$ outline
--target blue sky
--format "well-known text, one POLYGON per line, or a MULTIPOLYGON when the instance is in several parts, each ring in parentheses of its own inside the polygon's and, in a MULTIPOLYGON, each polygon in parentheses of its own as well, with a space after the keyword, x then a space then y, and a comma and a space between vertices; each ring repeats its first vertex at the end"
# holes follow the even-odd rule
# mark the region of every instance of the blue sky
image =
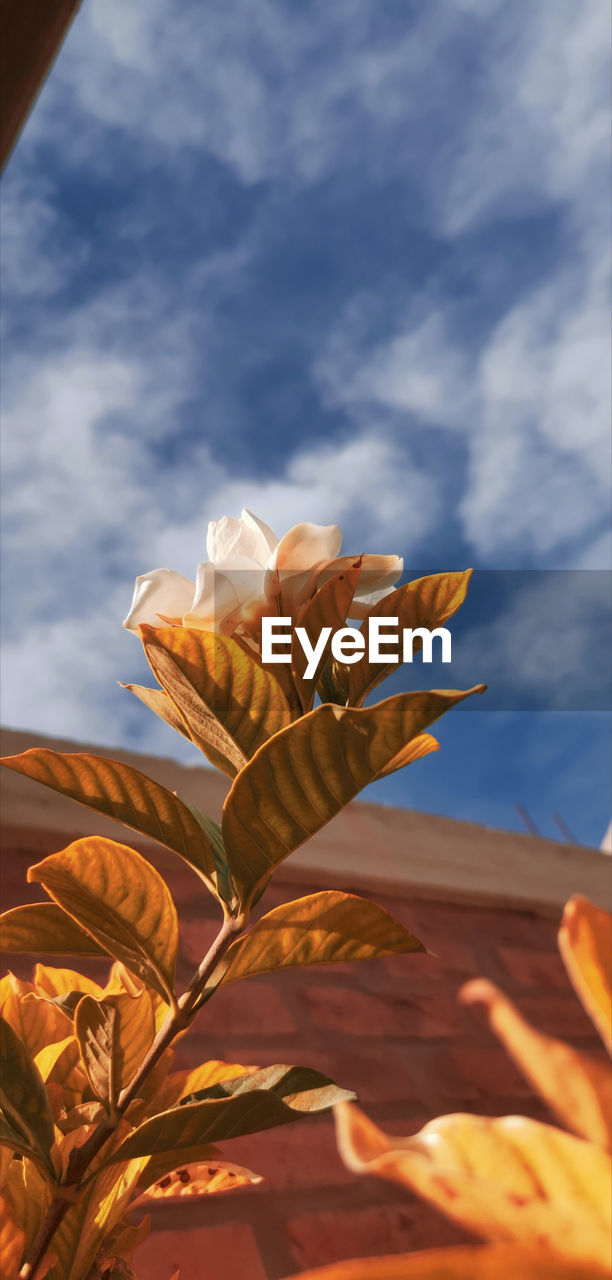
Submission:
MULTIPOLYGON (((188 0, 86 0, 6 172, 3 195, 3 511, 4 597, 3 722, 15 727, 185 757, 186 747, 116 684, 145 676, 138 643, 121 629, 136 574, 163 564, 193 577, 209 519, 250 507, 280 534, 300 519, 342 525, 346 551, 399 552, 417 572, 474 565, 478 569, 604 569, 610 565, 608 68, 609 18, 599 0, 516 0, 334 0, 211 0, 205 5, 188 0)), ((505 827, 520 827, 514 802, 526 804, 544 834, 555 835, 550 813, 558 811, 583 842, 599 843, 609 817, 610 725, 603 713, 497 711, 453 714, 438 725, 442 751, 372 790, 372 797, 505 827)), ((587 626, 564 652, 558 675, 591 659, 587 626)), ((559 618, 559 647, 568 630, 559 618)))

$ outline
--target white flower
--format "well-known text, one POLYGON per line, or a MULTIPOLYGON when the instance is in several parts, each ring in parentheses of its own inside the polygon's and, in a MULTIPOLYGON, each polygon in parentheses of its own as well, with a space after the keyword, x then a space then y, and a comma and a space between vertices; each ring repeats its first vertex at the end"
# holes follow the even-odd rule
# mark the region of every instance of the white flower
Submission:
MULTIPOLYGON (((355 557, 339 556, 342 536, 338 525, 320 526, 305 522, 294 526, 280 541, 265 523, 244 508, 239 520, 228 516, 209 523, 206 546, 208 560, 198 565, 195 583, 182 575, 167 569, 156 569, 137 578, 131 608, 123 626, 137 634, 140 623, 159 626, 165 622, 181 623, 184 627, 231 634, 238 628, 248 632, 258 630, 262 616, 268 613, 293 614, 330 577, 355 563, 355 557)), ((390 590, 401 574, 404 562, 397 556, 366 556, 362 557, 362 586, 355 596, 350 616, 357 618, 365 617, 374 604, 390 590)))

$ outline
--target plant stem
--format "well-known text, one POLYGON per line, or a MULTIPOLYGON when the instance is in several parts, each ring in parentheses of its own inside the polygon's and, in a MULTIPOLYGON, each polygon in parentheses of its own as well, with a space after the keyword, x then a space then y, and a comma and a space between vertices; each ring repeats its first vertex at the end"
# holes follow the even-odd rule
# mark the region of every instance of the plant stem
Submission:
MULTIPOLYGON (((73 1149, 63 1185, 72 1188, 79 1185, 91 1163, 114 1131, 131 1102, 135 1099, 142 1084, 178 1033, 186 1029, 197 1013, 196 1004, 208 980, 233 939, 243 928, 242 918, 227 917, 175 1009, 170 1011, 132 1079, 122 1091, 117 1101, 114 1118, 106 1117, 80 1148, 73 1149)), ((36 1280, 36 1273, 55 1234, 69 1208, 74 1202, 74 1194, 66 1197, 57 1196, 52 1202, 37 1238, 19 1274, 21 1280, 36 1280)))

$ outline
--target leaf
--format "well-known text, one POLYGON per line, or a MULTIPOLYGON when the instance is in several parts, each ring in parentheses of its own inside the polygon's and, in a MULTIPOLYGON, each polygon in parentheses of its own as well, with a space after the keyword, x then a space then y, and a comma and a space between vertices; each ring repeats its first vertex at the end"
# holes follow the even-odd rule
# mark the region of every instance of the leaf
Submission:
POLYGON ((130 1134, 110 1157, 110 1162, 174 1151, 178 1156, 202 1143, 214 1142, 263 1130, 290 1122, 305 1114, 327 1110, 341 1100, 352 1096, 318 1073, 305 1068, 275 1067, 215 1086, 213 1090, 223 1090, 227 1096, 208 1097, 203 1101, 184 1103, 147 1120, 130 1134), (275 1087, 257 1088, 256 1081, 270 1081, 275 1087), (277 1080, 274 1073, 281 1073, 277 1080), (251 1081, 250 1089, 246 1081, 251 1081))
POLYGON ((143 1207, 152 1202, 162 1201, 175 1203, 189 1197, 209 1195, 236 1189, 247 1185, 261 1183, 264 1179, 259 1175, 241 1166, 216 1159, 195 1163, 183 1163, 180 1168, 175 1168, 147 1187, 137 1200, 131 1203, 130 1210, 136 1207, 143 1207))
POLYGON ((304 629, 312 646, 316 643, 323 628, 330 627, 332 631, 319 660, 314 676, 307 680, 305 676, 307 657, 294 629, 292 637, 291 656, 291 667, 293 679, 304 711, 310 710, 313 704, 318 682, 330 656, 333 634, 346 626, 346 621, 361 572, 361 558, 354 566, 328 580, 303 607, 296 621, 296 626, 304 629))
POLYGON ((18 1280, 18 1273, 25 1250, 25 1232, 15 1219, 12 1206, 6 1196, 0 1194, 0 1256, 2 1263, 4 1280, 18 1280))
POLYGON ((78 1043, 74 1036, 70 1035, 62 1042, 42 1049, 36 1056, 35 1063, 46 1085, 49 1098, 54 1110, 54 1118, 60 1116, 81 1104, 83 1094, 87 1086, 87 1079, 82 1065, 78 1043))
POLYGON ((168 1002, 173 1002, 174 973, 178 946, 178 926, 175 906, 165 881, 153 867, 133 849, 102 837, 87 837, 74 842, 61 852, 50 856, 28 870, 28 880, 41 883, 53 899, 78 921, 111 956, 121 961, 168 1002))
POLYGON ((232 639, 212 633, 176 627, 158 629, 142 625, 141 634, 146 654, 157 678, 170 695, 188 724, 206 747, 208 730, 199 717, 194 721, 191 689, 209 717, 214 717, 214 731, 221 725, 224 736, 219 742, 213 740, 214 747, 227 757, 236 771, 268 739, 292 720, 289 705, 276 678, 232 639), (233 746, 233 752, 228 756, 228 737, 233 746))
POLYGON ((581 1001, 595 1025, 609 1052, 612 1052, 612 918, 609 913, 594 906, 583 897, 576 895, 566 904, 559 934, 559 947, 570 978, 581 1001))
POLYGON ((216 890, 220 901, 231 909, 235 903, 235 894, 231 880, 223 840, 221 825, 201 811, 195 803, 179 796, 182 804, 189 809, 196 822, 202 829, 210 846, 216 869, 216 890))
POLYGON ((467 1246, 421 1251, 400 1255, 355 1259, 336 1263, 294 1276, 290 1280, 602 1280, 605 1275, 599 1267, 585 1268, 584 1263, 569 1262, 543 1249, 525 1249, 510 1245, 499 1245, 492 1247, 467 1246))
POLYGON ((53 1240, 53 1247, 59 1259, 49 1274, 49 1280, 85 1280, 104 1240, 118 1223, 130 1200, 143 1164, 142 1160, 135 1160, 118 1166, 103 1167, 81 1193, 76 1204, 69 1209, 53 1240))
POLYGON ((408 743, 389 764, 378 773, 377 780, 399 770, 431 753, 439 750, 439 743, 431 734, 419 734, 408 743))
POLYGON ((142 1061, 155 1037, 155 1019, 151 996, 145 988, 137 998, 127 994, 107 996, 100 1001, 89 995, 84 996, 78 1004, 75 1015, 75 1034, 79 1044, 82 1061, 95 1096, 112 1112, 121 1092, 129 1083, 142 1061))
POLYGON ((610 1159, 602 1150, 556 1128, 517 1116, 492 1119, 464 1114, 441 1116, 410 1138, 394 1138, 383 1133, 355 1107, 341 1106, 336 1111, 338 1146, 346 1165, 355 1171, 379 1175, 410 1188, 467 1229, 491 1241, 515 1241, 522 1245, 559 1248, 567 1258, 601 1266, 609 1266, 612 1193, 610 1159))
POLYGON ((466 691, 439 691, 399 694, 367 709, 342 708, 324 703, 280 732, 263 746, 236 779, 224 803, 222 830, 230 871, 242 908, 246 911, 282 860, 333 817, 370 782, 391 765, 419 733, 452 706, 485 686, 466 691))
MULTIPOLYGON (((457 611, 464 601, 472 572, 471 570, 430 575, 401 586, 384 597, 369 613, 369 617, 397 618, 400 633, 405 628, 432 630, 441 625, 457 611)), ((372 663, 367 660, 367 649, 362 660, 351 667, 349 698, 350 705, 360 706, 368 694, 397 668, 397 664, 372 663)), ((364 620, 361 630, 368 641, 368 619, 364 620)), ((417 652, 422 646, 418 638, 413 645, 413 652, 417 652)))
MULTIPOLYGON (((48 1183, 32 1160, 26 1158, 13 1161, 10 1170, 4 1190, 4 1204, 5 1210, 19 1226, 23 1233, 22 1258, 27 1256, 38 1235, 51 1200, 51 1192, 48 1183)), ((36 1275, 36 1280, 45 1276, 52 1259, 47 1254, 45 1261, 36 1275)), ((6 1260, 2 1246, 0 1244, 0 1256, 3 1278, 6 1273, 6 1260)))
POLYGON ((102 996, 102 989, 99 984, 89 977, 74 970, 37 964, 34 970, 34 983, 38 993, 52 999, 74 993, 78 995, 88 994, 96 996, 102 996))
POLYGON ((403 952, 425 951, 423 945, 379 905, 359 897, 338 891, 322 891, 276 907, 255 924, 248 934, 233 943, 226 954, 226 966, 221 979, 221 985, 253 975, 296 966, 357 960, 403 952))
POLYGON ((574 1132, 608 1151, 612 1150, 612 1078, 607 1064, 578 1051, 563 1042, 541 1033, 526 1022, 512 1003, 491 983, 483 979, 475 979, 465 985, 460 994, 465 1004, 480 1004, 486 1009, 489 1025, 500 1039, 522 1072, 564 1124, 574 1132))
POLYGON ((131 766, 99 756, 76 753, 59 753, 48 749, 34 748, 20 755, 3 759, 3 765, 134 829, 178 853, 196 871, 215 894, 217 877, 215 856, 205 831, 189 809, 176 795, 131 766))
POLYGON ((319 1111, 355 1097, 351 1092, 339 1088, 330 1078, 311 1068, 276 1064, 248 1072, 242 1072, 236 1078, 220 1080, 181 1099, 180 1105, 184 1106, 195 1101, 235 1096, 265 1090, 284 1100, 286 1104, 301 1112, 319 1111))
POLYGON ((54 903, 43 902, 15 907, 0 915, 0 952, 9 953, 19 952, 68 955, 96 955, 105 954, 90 935, 79 928, 75 921, 54 903))
POLYGON ((166 1110, 178 1103, 180 1099, 198 1090, 205 1089, 226 1080, 233 1080, 243 1074, 250 1074, 259 1068, 216 1060, 203 1063, 194 1068, 186 1069, 167 1075, 155 1095, 153 1102, 156 1110, 166 1110))
POLYGON ((121 688, 125 688, 131 692, 160 718, 191 742, 191 736, 187 726, 171 699, 163 689, 146 687, 139 685, 119 682, 121 688))
POLYGON ((50 1152, 54 1139, 53 1120, 44 1083, 25 1046, 5 1018, 0 1016, 0 1060, 2 1064, 2 1073, 0 1081, 0 1106, 8 1124, 21 1138, 21 1147, 15 1147, 37 1156, 51 1173, 52 1171, 50 1152))
POLYGON ((44 998, 37 995, 30 984, 22 983, 10 973, 3 985, 3 993, 0 1009, 2 1015, 9 1023, 33 1059, 43 1046, 64 1039, 71 1029, 70 1020, 62 1010, 44 998))

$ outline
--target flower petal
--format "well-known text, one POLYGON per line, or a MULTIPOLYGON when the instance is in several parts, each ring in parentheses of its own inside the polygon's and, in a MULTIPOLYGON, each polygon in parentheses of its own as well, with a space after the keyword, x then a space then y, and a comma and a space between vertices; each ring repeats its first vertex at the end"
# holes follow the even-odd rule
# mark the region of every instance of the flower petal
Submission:
POLYGON ((220 567, 230 561, 234 568, 265 568, 278 541, 272 531, 249 512, 244 509, 241 518, 237 519, 225 516, 217 521, 211 521, 208 526, 206 547, 209 560, 215 567, 220 567))
POLYGON ((247 509, 243 508, 240 516, 243 525, 254 533, 256 539, 254 553, 256 559, 264 566, 268 563, 269 558, 278 546, 279 540, 269 526, 262 521, 247 509))
POLYGON ((201 562, 198 566, 193 601, 183 615, 183 625, 188 628, 212 631, 219 630, 226 618, 234 612, 241 603, 233 581, 226 573, 219 572, 211 562, 201 562))
POLYGON ((191 605, 195 589, 193 581, 176 572, 161 567, 136 578, 133 598, 129 613, 123 623, 124 628, 137 634, 139 625, 145 623, 154 626, 160 626, 160 615, 171 618, 182 617, 184 613, 191 605))
POLYGON ((305 522, 295 526, 284 535, 273 554, 271 566, 276 568, 281 576, 285 573, 297 573, 312 569, 336 557, 341 547, 342 537, 340 529, 337 525, 321 526, 305 522))

